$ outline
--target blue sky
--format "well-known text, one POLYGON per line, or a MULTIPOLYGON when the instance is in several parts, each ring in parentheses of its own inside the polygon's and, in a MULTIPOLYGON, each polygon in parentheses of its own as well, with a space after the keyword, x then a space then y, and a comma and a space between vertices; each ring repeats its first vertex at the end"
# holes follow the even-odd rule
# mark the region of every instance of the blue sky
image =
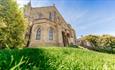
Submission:
MULTIPOLYGON (((76 31, 77 38, 78 37, 82 36, 80 35, 96 34, 110 34, 115 36, 115 0, 32 0, 32 5, 33 7, 50 6, 54 4, 55 4, 57 8, 67 22, 72 25, 72 26, 76 31)), ((28 0, 17 0, 17 1, 20 6, 24 6, 23 5, 28 3, 30 1, 28 0)))

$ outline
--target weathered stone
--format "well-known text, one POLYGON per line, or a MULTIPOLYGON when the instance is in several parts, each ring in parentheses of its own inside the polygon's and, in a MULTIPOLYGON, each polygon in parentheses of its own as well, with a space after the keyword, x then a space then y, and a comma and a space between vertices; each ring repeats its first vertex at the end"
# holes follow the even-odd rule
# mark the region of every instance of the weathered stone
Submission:
POLYGON ((75 32, 73 28, 72 29, 71 25, 66 23, 66 22, 59 12, 56 8, 55 5, 46 7, 36 7, 34 8, 30 6, 32 5, 28 4, 28 8, 25 11, 25 17, 28 18, 29 22, 30 27, 31 26, 33 25, 32 30, 30 34, 31 34, 30 41, 30 45, 28 46, 44 46, 48 45, 61 46, 66 46, 70 44, 70 43, 75 44, 76 38, 75 32), (53 39, 51 40, 49 40, 49 29, 52 28, 53 30, 53 39), (41 31, 41 32, 39 36, 40 36, 40 40, 36 40, 36 35, 37 31, 40 27, 41 31))

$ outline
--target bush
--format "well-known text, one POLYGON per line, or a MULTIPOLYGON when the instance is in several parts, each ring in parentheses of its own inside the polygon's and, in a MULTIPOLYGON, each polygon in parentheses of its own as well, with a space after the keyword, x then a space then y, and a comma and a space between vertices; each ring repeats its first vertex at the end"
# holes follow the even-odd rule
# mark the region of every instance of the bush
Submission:
POLYGON ((1 26, 0 27, 0 47, 5 47, 3 48, 8 47, 12 48, 17 47, 17 48, 19 47, 23 47, 24 45, 24 41, 25 33, 27 25, 26 21, 23 15, 23 14, 18 7, 15 0, 0 0, 0 25, 3 25, 1 26))
MULTIPOLYGON (((92 43, 92 48, 95 50, 100 51, 113 52, 113 48, 115 47, 115 37, 110 35, 101 35, 103 36, 95 35, 90 35, 82 37, 83 40, 88 41, 91 45, 92 43)), ((87 46, 87 45, 86 44, 86 46, 87 46)))

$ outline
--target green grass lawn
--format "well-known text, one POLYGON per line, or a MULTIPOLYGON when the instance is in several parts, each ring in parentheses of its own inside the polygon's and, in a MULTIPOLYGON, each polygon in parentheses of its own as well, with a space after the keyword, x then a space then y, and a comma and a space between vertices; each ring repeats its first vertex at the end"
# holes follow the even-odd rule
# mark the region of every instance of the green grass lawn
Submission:
POLYGON ((41 48, 28 48, 22 49, 18 50, 20 49, 9 50, 5 49, 7 50, 0 50, 0 69, 3 70, 10 70, 8 69, 15 70, 26 70, 24 69, 31 70, 115 70, 115 55, 113 54, 109 54, 96 52, 84 49, 76 48, 66 48, 62 47, 64 48, 58 47, 45 47, 41 48))

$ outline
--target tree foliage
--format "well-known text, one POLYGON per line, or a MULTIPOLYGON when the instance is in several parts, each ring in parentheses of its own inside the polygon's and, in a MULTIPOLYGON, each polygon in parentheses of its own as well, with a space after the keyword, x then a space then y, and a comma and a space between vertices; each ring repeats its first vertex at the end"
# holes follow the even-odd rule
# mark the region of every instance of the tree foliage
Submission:
POLYGON ((93 44, 93 46, 97 46, 97 42, 98 36, 94 35, 86 35, 88 36, 84 36, 82 39, 89 42, 93 44))
POLYGON ((23 47, 24 45, 24 38, 26 30, 27 24, 26 20, 23 15, 23 14, 18 7, 18 5, 17 5, 15 0, 0 0, 0 47, 11 47, 9 48, 16 47, 23 47))
POLYGON ((82 39, 91 43, 92 44, 94 45, 92 47, 99 50, 101 49, 108 50, 113 50, 111 49, 115 48, 115 37, 110 35, 89 35, 82 37, 82 39))

